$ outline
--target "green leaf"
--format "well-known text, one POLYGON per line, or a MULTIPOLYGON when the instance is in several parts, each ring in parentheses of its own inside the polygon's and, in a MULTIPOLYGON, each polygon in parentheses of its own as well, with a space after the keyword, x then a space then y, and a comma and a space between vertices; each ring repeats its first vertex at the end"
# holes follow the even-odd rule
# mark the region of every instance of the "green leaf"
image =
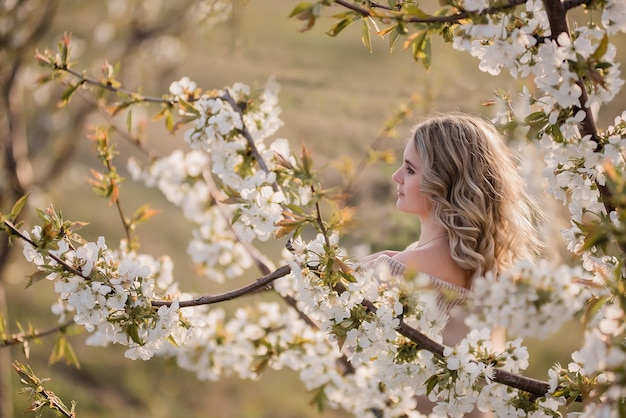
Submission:
POLYGON ((65 348, 64 346, 65 356, 65 360, 67 365, 73 366, 78 369, 80 369, 80 363, 71 345, 67 339, 68 338, 64 338, 65 342, 65 348))
POLYGON ((425 42, 427 38, 428 31, 421 31, 412 43, 413 51, 413 56, 416 61, 424 60, 425 56, 424 50, 425 46, 425 42))
POLYGON ((44 279, 48 274, 48 273, 44 271, 38 270, 29 276, 29 280, 26 286, 26 288, 30 287, 34 284, 44 279))
POLYGON ((392 53, 395 47, 401 36, 405 35, 406 31, 404 27, 400 23, 393 28, 396 30, 391 31, 390 34, 390 41, 389 52, 392 53))
POLYGON ((167 341, 171 343, 174 346, 178 348, 179 348, 179 346, 176 341, 172 335, 170 335, 169 337, 168 335, 167 341))
POLYGON ((364 18, 363 21, 362 31, 361 38, 364 45, 369 51, 371 54, 373 50, 372 51, 371 38, 370 31, 367 19, 364 18))
POLYGON ((132 126, 132 108, 128 110, 126 119, 126 123, 128 132, 131 132, 132 126))
MULTIPOLYGON (((291 12, 288 17, 290 18, 292 17, 301 15, 304 12, 309 12, 312 8, 312 4, 309 2, 302 2, 295 6, 295 7, 291 12)), ((306 19, 308 19, 308 16, 306 16, 306 19)))
POLYGON ((315 405, 318 411, 318 412, 322 413, 325 407, 326 403, 328 399, 326 395, 325 394, 325 385, 322 385, 322 386, 316 389, 312 399, 310 403, 310 405, 315 405))
POLYGON ((65 354, 65 346, 64 342, 65 338, 61 333, 56 340, 53 346, 49 359, 49 365, 53 365, 63 358, 65 354))
POLYGON ((292 203, 290 203, 285 206, 285 207, 289 209, 295 214, 302 215, 304 216, 305 214, 304 210, 299 206, 292 203))
POLYGON ((70 84, 70 85, 65 91, 61 97, 58 103, 58 107, 63 107, 69 103, 69 101, 78 88, 82 85, 82 83, 78 83, 76 84, 70 84))
POLYGON ((552 135, 552 136, 556 142, 560 143, 564 142, 564 139, 560 126, 555 124, 550 126, 550 131, 552 135))
POLYGON ((427 390, 426 394, 429 395, 435 387, 437 384, 439 380, 437 375, 433 375, 427 380, 426 385, 427 390))
POLYGON ((19 215, 28 200, 29 194, 27 194, 23 196, 13 205, 8 220, 12 222, 13 223, 19 215))
POLYGON ((1 340, 5 340, 7 339, 6 328, 6 322, 4 317, 0 312, 0 338, 1 340))
POLYGON ((326 33, 333 37, 337 36, 338 34, 360 17, 358 14, 351 13, 346 17, 340 20, 334 25, 326 33))
POLYGON ((530 123, 541 121, 546 121, 547 123, 548 117, 543 111, 538 111, 528 115, 525 119, 525 122, 530 123))
POLYGON ((609 38, 608 40, 608 35, 605 33, 603 37, 598 46, 590 58, 597 60, 598 60, 604 56, 608 48, 609 38))
POLYGON ((402 8, 406 12, 406 14, 420 18, 428 18, 429 16, 422 10, 418 7, 414 5, 409 5, 402 8))
POLYGON ((165 125, 167 130, 170 132, 174 132, 174 121, 173 116, 171 112, 168 112, 166 115, 165 125))
POLYGON ((582 324, 586 327, 589 321, 593 319, 604 305, 605 305, 609 298, 606 296, 602 297, 598 297, 594 296, 588 300, 584 308, 583 313, 581 319, 582 324))
POLYGON ((430 37, 427 37, 424 44, 422 62, 423 65, 428 71, 431 67, 431 60, 432 56, 431 45, 431 41, 430 37))
POLYGON ((126 326, 124 330, 134 343, 141 345, 145 344, 144 343, 139 335, 139 327, 137 324, 131 323, 126 326))
POLYGON ((548 124, 548 116, 544 112, 538 111, 540 112, 535 112, 529 115, 525 118, 525 122, 529 125, 529 130, 527 134, 528 139, 533 140, 537 137, 540 132, 545 129, 548 124))

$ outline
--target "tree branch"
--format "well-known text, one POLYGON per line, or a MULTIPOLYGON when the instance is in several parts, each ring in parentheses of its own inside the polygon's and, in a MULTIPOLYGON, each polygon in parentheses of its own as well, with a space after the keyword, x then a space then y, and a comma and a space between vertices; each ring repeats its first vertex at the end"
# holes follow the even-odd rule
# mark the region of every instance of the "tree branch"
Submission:
POLYGON ((59 65, 55 64, 54 66, 55 70, 64 71, 76 78, 79 84, 86 84, 95 86, 114 93, 121 93, 135 98, 140 101, 145 102, 169 104, 173 105, 177 103, 177 100, 173 99, 166 99, 158 97, 147 96, 122 88, 116 87, 110 84, 102 82, 93 78, 84 75, 72 69, 65 65, 59 65))
POLYGON ((57 412, 57 416, 60 415, 69 418, 74 418, 76 417, 73 406, 70 411, 57 396, 51 390, 46 390, 43 386, 43 380, 38 378, 28 366, 28 368, 16 361, 12 364, 15 370, 19 375, 23 384, 32 389, 32 394, 34 395, 35 399, 33 403, 27 412, 41 413, 41 405, 36 398, 39 397, 45 399, 51 409, 57 412))
MULTIPOLYGON (((390 18, 407 23, 431 23, 435 24, 446 23, 457 23, 474 15, 485 16, 511 9, 527 2, 529 0, 512 0, 506 4, 490 7, 476 13, 472 13, 464 11, 451 15, 422 17, 412 16, 408 16, 394 12, 384 16, 390 18)), ((343 7, 358 13, 365 17, 380 17, 380 15, 372 10, 377 7, 367 8, 361 7, 351 3, 346 0, 334 0, 335 3, 343 7)))
MULTIPOLYGON (((11 233, 36 248, 40 248, 37 244, 25 235, 20 231, 9 221, 5 219, 4 224, 11 233)), ((58 263, 67 271, 72 273, 85 279, 90 279, 84 276, 82 272, 78 270, 57 256, 53 254, 48 251, 47 255, 58 263)))
MULTIPOLYGON (((243 120, 243 112, 232 96, 227 89, 222 98, 230 104, 234 111, 238 113, 242 119, 242 123, 241 134, 243 135, 247 142, 255 159, 261 168, 265 173, 269 173, 270 170, 260 154, 252 136, 243 120)), ((278 191, 278 186, 275 182, 272 185, 274 191, 278 191)))
MULTIPOLYGON (((582 137, 589 136, 598 145, 599 151, 603 147, 598 138, 598 131, 594 115, 589 105, 589 100, 583 77, 579 76, 576 82, 581 91, 580 102, 580 107, 573 108, 575 113, 581 110, 585 112, 585 117, 579 126, 582 137)), ((544 7, 546 11, 551 30, 551 39, 556 42, 559 35, 563 33, 569 34, 569 30, 567 20, 567 11, 569 10, 564 3, 559 0, 543 0, 544 7)), ((602 202, 607 213, 611 213, 617 209, 613 203, 614 199, 612 193, 605 184, 600 184, 596 179, 595 183, 600 195, 602 202)), ((618 243, 622 253, 626 254, 626 244, 622 242, 618 243)), ((572 0, 571 4, 588 4, 588 2, 581 0, 572 0)))
MULTIPOLYGON (((529 393, 537 397, 541 397, 545 396, 549 389, 549 384, 545 382, 506 371, 502 369, 495 368, 493 378, 494 381, 529 393)), ((400 317, 400 324, 396 331, 415 343, 421 348, 436 354, 443 356, 445 346, 434 341, 416 329, 409 326, 400 317)), ((376 313, 377 309, 375 305, 369 300, 363 300, 362 305, 366 307, 369 312, 376 313)))
MULTIPOLYGON (((217 295, 207 295, 198 297, 191 300, 181 301, 179 303, 180 308, 185 307, 213 304, 234 299, 267 287, 270 283, 279 278, 285 276, 291 272, 291 268, 286 265, 277 269, 270 273, 259 278, 254 282, 235 290, 225 293, 217 295)), ((153 301, 151 305, 157 307, 162 306, 170 306, 173 301, 153 301)))
POLYGON ((8 338, 0 341, 0 349, 3 348, 15 345, 22 344, 23 342, 50 335, 59 332, 63 331, 67 328, 75 323, 73 319, 65 323, 49 329, 42 331, 35 330, 31 333, 13 334, 8 338))
MULTIPOLYGON (((240 297, 267 287, 275 280, 290 273, 291 269, 287 264, 259 278, 254 282, 233 291, 217 295, 207 295, 184 301, 179 301, 179 308, 219 303, 240 297)), ((494 381, 528 392, 536 396, 544 396, 549 388, 547 383, 515 374, 499 369, 494 370, 494 381)), ((422 348, 437 354, 443 355, 444 346, 432 340, 417 330, 400 321, 398 332, 408 338, 422 348)), ((14 227, 9 221, 4 221, 6 225, 14 235, 36 247, 35 243, 14 227)), ((57 257, 48 252, 49 256, 63 266, 66 270, 83 277, 80 272, 57 257)), ((377 309, 372 302, 365 300, 361 303, 371 312, 375 313, 377 309)), ((172 301, 152 301, 152 306, 156 307, 165 306, 171 306, 172 301)), ((337 284, 335 289, 339 292, 347 290, 341 284, 337 284)))

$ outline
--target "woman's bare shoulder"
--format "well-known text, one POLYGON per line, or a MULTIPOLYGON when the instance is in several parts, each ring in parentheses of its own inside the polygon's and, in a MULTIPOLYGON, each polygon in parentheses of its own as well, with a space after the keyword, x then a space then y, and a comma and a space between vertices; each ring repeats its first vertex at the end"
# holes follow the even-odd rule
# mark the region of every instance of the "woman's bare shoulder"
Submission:
POLYGON ((448 246, 436 246, 438 247, 420 248, 410 248, 394 255, 393 259, 406 265, 410 269, 421 272, 450 283, 462 287, 467 287, 467 283, 465 271, 457 265, 450 255, 448 246))

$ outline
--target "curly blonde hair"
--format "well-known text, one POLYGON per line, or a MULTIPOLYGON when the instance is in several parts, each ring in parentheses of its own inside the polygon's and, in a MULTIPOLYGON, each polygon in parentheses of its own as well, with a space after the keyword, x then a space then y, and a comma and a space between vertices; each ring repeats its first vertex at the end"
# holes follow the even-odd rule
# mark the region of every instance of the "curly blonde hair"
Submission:
POLYGON ((520 258, 534 258, 541 246, 537 236, 537 221, 543 216, 530 196, 517 169, 516 160, 496 129, 492 124, 480 118, 461 113, 449 113, 440 115, 432 115, 414 127, 412 138, 421 162, 422 172, 421 191, 432 201, 432 213, 436 222, 445 228, 448 234, 452 258, 473 277, 483 275, 488 272, 500 273, 520 258))

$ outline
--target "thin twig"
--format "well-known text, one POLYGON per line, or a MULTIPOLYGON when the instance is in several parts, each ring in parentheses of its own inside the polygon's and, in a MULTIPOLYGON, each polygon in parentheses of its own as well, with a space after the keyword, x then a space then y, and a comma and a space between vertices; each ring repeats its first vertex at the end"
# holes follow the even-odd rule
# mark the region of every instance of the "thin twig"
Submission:
POLYGON ((15 334, 11 335, 11 337, 0 341, 0 349, 9 346, 21 344, 25 341, 33 340, 34 339, 47 336, 55 333, 63 331, 67 328, 75 323, 73 319, 65 323, 55 327, 42 331, 35 330, 31 333, 15 334))
MULTIPOLYGON (((481 16, 493 14, 513 8, 525 3, 529 0, 511 0, 509 3, 498 6, 493 6, 476 13, 472 13, 464 11, 452 15, 440 16, 430 16, 426 17, 406 16, 395 12, 384 16, 406 23, 431 23, 435 24, 448 23, 457 23, 474 15, 479 15, 481 16)), ((334 3, 358 13, 363 16, 380 17, 380 15, 371 9, 361 7, 351 3, 346 0, 335 0, 334 3)))
POLYGON ((352 194, 356 186, 356 181, 360 174, 364 172, 369 163, 369 152, 378 150, 381 143, 386 139, 390 137, 390 133, 397 124, 406 119, 418 102, 417 96, 413 96, 410 101, 399 110, 396 114, 389 118, 385 124, 386 125, 378 134, 376 138, 372 141, 366 154, 363 155, 348 183, 344 188, 344 194, 352 194))
MULTIPOLYGON (((85 279, 90 279, 84 276, 82 272, 78 270, 57 256, 48 251, 47 255, 58 263, 67 271, 72 273, 85 279)), ((5 219, 4 223, 13 235, 14 235, 36 248, 40 248, 37 244, 25 235, 20 231, 9 221, 5 219)))
POLYGON ((105 83, 90 77, 88 77, 70 68, 66 65, 56 65, 55 63, 54 68, 68 73, 78 79, 79 84, 87 84, 95 86, 114 93, 119 93, 126 94, 137 99, 138 100, 144 102, 158 103, 174 105, 179 102, 177 99, 166 99, 158 97, 146 96, 140 94, 123 88, 116 87, 108 83, 105 83))
MULTIPOLYGON (((234 299, 264 288, 277 279, 285 276, 291 272, 291 268, 286 265, 281 267, 280 267, 272 272, 259 278, 254 282, 232 291, 225 293, 211 296, 211 295, 200 296, 191 300, 181 301, 179 304, 180 307, 187 307, 211 304, 217 303, 234 299)), ((158 307, 161 306, 170 306, 173 301, 152 301, 152 306, 158 307)))
MULTIPOLYGON (((32 394, 40 396, 47 400, 51 409, 55 410, 59 414, 68 418, 75 418, 75 414, 72 406, 72 410, 68 410, 61 400, 51 391, 44 388, 42 384, 44 381, 36 376, 29 367, 27 367, 16 361, 11 364, 20 377, 23 384, 32 389, 32 394)), ((26 411, 35 412, 41 412, 39 403, 42 401, 35 400, 31 408, 26 411)))
MULTIPOLYGON (((256 161, 264 172, 269 174, 270 171, 266 163, 259 152, 254 140, 248 129, 246 125, 243 121, 243 112, 230 93, 227 88, 222 98, 222 99, 229 103, 233 109, 235 111, 239 114, 242 120, 242 128, 239 130, 246 140, 256 161)), ((277 184, 273 182, 272 187, 274 191, 278 191, 279 189, 277 184)))

